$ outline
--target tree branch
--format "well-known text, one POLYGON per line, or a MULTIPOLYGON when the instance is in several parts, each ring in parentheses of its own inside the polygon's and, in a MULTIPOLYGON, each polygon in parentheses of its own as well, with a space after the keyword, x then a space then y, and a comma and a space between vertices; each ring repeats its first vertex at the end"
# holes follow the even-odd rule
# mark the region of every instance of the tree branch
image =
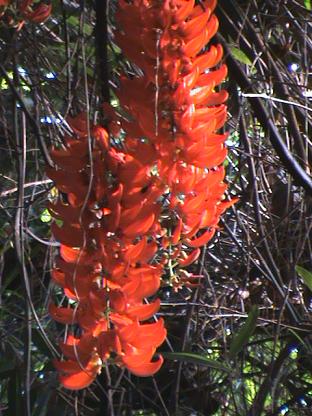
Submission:
MULTIPOLYGON (((303 169, 295 159, 288 149, 275 125, 273 120, 272 120, 259 97, 254 96, 252 97, 248 97, 252 108, 257 118, 265 131, 269 132, 269 136, 271 143, 284 166, 296 182, 296 184, 303 187, 307 191, 309 195, 312 195, 312 179, 303 169)), ((218 33, 217 37, 222 44, 226 53, 228 66, 232 77, 233 77, 244 92, 256 93, 250 81, 240 66, 233 57, 228 47, 224 38, 218 33)))
POLYGON ((95 43, 97 58, 97 64, 100 84, 101 98, 103 102, 109 102, 110 98, 109 92, 108 59, 107 53, 108 33, 107 24, 108 26, 107 17, 107 7, 108 5, 107 0, 95 0, 96 21, 95 30, 95 43))

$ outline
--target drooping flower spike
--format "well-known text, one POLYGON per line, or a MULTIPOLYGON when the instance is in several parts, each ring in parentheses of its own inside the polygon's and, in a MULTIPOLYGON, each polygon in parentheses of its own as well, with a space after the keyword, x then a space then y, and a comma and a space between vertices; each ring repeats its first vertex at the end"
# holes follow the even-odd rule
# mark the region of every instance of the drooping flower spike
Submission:
POLYGON ((217 132, 225 123, 227 92, 217 88, 226 76, 226 67, 221 65, 222 47, 218 45, 206 49, 206 44, 217 31, 218 22, 213 12, 216 0, 206 0, 197 5, 194 0, 134 0, 130 2, 120 0, 116 17, 117 25, 115 40, 127 58, 142 70, 142 75, 130 79, 122 74, 116 94, 123 109, 123 117, 116 113, 108 104, 103 105, 109 120, 110 135, 122 133, 122 147, 116 148, 107 131, 100 126, 91 126, 92 154, 89 154, 88 135, 85 113, 69 121, 74 135, 65 139, 64 148, 52 149, 51 156, 58 168, 46 170, 59 190, 59 200, 48 206, 54 217, 62 222, 61 226, 54 224, 52 230, 55 238, 61 242, 60 252, 52 274, 54 282, 63 289, 72 306, 57 306, 51 302, 50 314, 58 323, 79 325, 81 332, 79 339, 70 334, 60 345, 65 360, 55 362, 60 374, 60 382, 69 389, 80 389, 89 385, 101 370, 102 365, 113 362, 139 376, 148 376, 159 370, 163 361, 161 355, 153 362, 156 349, 165 340, 166 332, 162 319, 152 323, 145 323, 159 310, 159 299, 148 303, 144 300, 155 294, 161 284, 169 284, 177 289, 182 285, 193 287, 199 284, 201 277, 185 270, 200 257, 200 247, 208 243, 215 233, 220 215, 233 201, 222 201, 225 189, 223 162, 226 156, 225 141, 228 135, 217 132))
POLYGON ((94 141, 92 155, 88 155, 88 138, 85 120, 86 114, 69 121, 77 137, 66 137, 64 149, 51 149, 51 156, 57 168, 47 168, 47 172, 54 181, 60 193, 58 201, 48 206, 55 219, 63 221, 61 226, 54 224, 52 228, 54 236, 61 242, 60 250, 52 276, 55 283, 64 289, 65 296, 74 303, 74 307, 57 306, 51 302, 49 309, 51 316, 58 322, 69 325, 79 325, 82 333, 80 338, 69 337, 59 345, 66 360, 54 362, 60 373, 60 382, 66 387, 72 389, 84 388, 92 382, 107 359, 141 376, 151 375, 161 367, 162 358, 152 361, 156 349, 164 340, 167 333, 161 320, 157 324, 141 323, 148 320, 158 311, 160 304, 158 299, 146 304, 144 299, 155 294, 160 285, 162 266, 149 263, 155 252, 160 209, 157 199, 163 190, 141 193, 136 198, 130 199, 132 189, 153 188, 153 182, 148 169, 132 156, 109 147, 106 131, 96 126, 91 130, 94 141), (94 178, 90 187, 91 164, 94 178), (114 358, 109 357, 114 352, 114 358))
POLYGON ((218 29, 218 20, 213 13, 217 0, 207 0, 195 6, 194 0, 138 1, 128 2, 121 0, 117 17, 117 26, 116 41, 125 55, 143 70, 143 76, 129 79, 123 76, 120 82, 120 87, 116 92, 123 107, 129 113, 130 119, 120 118, 120 123, 126 134, 125 140, 128 151, 132 154, 150 154, 149 160, 166 190, 166 200, 170 202, 163 207, 165 222, 173 224, 166 230, 172 237, 166 236, 163 246, 169 247, 169 253, 173 253, 170 247, 178 245, 181 255, 175 249, 174 256, 178 258, 178 266, 186 267, 199 258, 198 248, 206 244, 214 235, 221 213, 235 201, 223 202, 223 195, 225 190, 223 162, 227 153, 224 143, 228 135, 217 133, 226 120, 226 108, 224 104, 228 96, 226 90, 216 90, 227 74, 227 68, 221 61, 223 53, 221 45, 212 45, 207 50, 206 45, 218 29))

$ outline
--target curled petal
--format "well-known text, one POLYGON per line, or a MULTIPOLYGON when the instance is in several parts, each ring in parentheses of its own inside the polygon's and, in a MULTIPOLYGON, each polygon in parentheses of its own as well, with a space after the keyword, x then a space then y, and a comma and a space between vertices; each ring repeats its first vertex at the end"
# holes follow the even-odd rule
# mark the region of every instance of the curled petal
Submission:
POLYGON ((134 367, 150 362, 155 352, 155 348, 151 347, 153 348, 149 348, 141 350, 136 350, 134 354, 126 354, 120 357, 123 364, 127 367, 129 366, 134 367))
POLYGON ((81 251, 69 246, 67 246, 63 244, 61 244, 60 251, 60 255, 63 260, 69 263, 76 263, 82 256, 82 255, 81 251))
POLYGON ((78 390, 83 389, 89 386, 95 379, 97 375, 97 373, 90 373, 83 370, 80 370, 82 371, 72 374, 60 375, 59 378, 60 383, 66 388, 70 390, 78 390))
POLYGON ((111 352, 114 352, 120 355, 122 353, 122 349, 121 345, 120 340, 115 331, 113 330, 109 330, 111 331, 105 331, 99 334, 97 341, 97 349, 102 360, 104 360, 108 358, 111 352))
POLYGON ((227 91, 223 90, 220 90, 222 91, 216 93, 212 93, 206 98, 202 100, 202 105, 213 106, 219 105, 224 103, 228 99, 228 95, 227 91))
MULTIPOLYGON (((96 343, 96 339, 91 333, 86 333, 80 338, 76 338, 72 335, 68 336, 66 342, 60 342, 60 348, 62 352, 67 358, 76 362, 83 363, 87 363, 91 356, 93 352, 96 343)), ((64 365, 70 363, 70 360, 65 362, 60 362, 64 365)), ((82 369, 80 368, 77 370, 79 371, 82 369)), ((62 367, 63 371, 66 370, 62 367)))
POLYGON ((53 364, 56 369, 61 372, 64 373, 70 374, 74 374, 81 371, 82 367, 81 366, 77 361, 71 360, 61 361, 57 360, 53 360, 53 364))
POLYGON ((193 65, 197 67, 200 74, 201 73, 202 73, 214 66, 217 65, 218 61, 217 62, 218 54, 218 50, 216 46, 212 45, 209 50, 209 51, 195 58, 194 61, 193 65))
POLYGON ((197 82, 196 86, 204 86, 208 84, 214 83, 214 85, 218 85, 226 78, 228 70, 226 65, 222 65, 219 69, 212 71, 211 72, 202 74, 199 78, 197 82))
POLYGON ((195 4, 195 0, 185 0, 180 2, 180 6, 178 10, 174 13, 173 18, 174 22, 178 23, 186 19, 191 13, 193 9, 195 4))
POLYGON ((119 334, 122 341, 130 344, 139 349, 143 349, 149 346, 153 346, 156 347, 162 344, 166 337, 166 330, 164 327, 164 323, 162 319, 160 319, 155 323, 139 325, 138 323, 124 327, 120 330, 119 334))
POLYGON ((92 133, 94 137, 98 143, 102 150, 107 151, 109 148, 109 136, 107 130, 100 126, 94 126, 92 132, 92 133))
POLYGON ((198 248, 208 243, 214 235, 215 233, 215 228, 210 228, 212 229, 209 229, 205 232, 199 237, 195 239, 192 240, 188 239, 186 240, 186 244, 190 247, 198 248))
POLYGON ((153 362, 146 363, 139 366, 132 366, 130 362, 126 367, 132 374, 142 377, 147 377, 152 375, 159 371, 163 363, 163 358, 160 354, 157 361, 153 362))
POLYGON ((52 318, 58 322, 65 324, 73 324, 77 323, 77 317, 76 310, 70 308, 58 307, 53 303, 51 302, 48 309, 50 314, 52 318))
POLYGON ((138 260, 142 251, 143 251, 147 244, 147 240, 146 237, 144 237, 136 244, 130 245, 126 250, 124 254, 124 257, 125 261, 134 262, 138 260))
POLYGON ((110 305, 114 311, 116 311, 118 313, 124 313, 126 309, 127 304, 127 300, 126 296, 123 291, 117 289, 109 292, 109 295, 110 305))
POLYGON ((183 225, 183 222, 181 217, 179 217, 178 220, 178 222, 176 226, 172 235, 172 237, 171 241, 173 245, 179 244, 178 243, 180 239, 181 234, 183 225))
POLYGON ((115 232, 117 229, 120 223, 121 213, 121 207, 120 203, 117 203, 114 208, 111 214, 107 215, 106 220, 106 222, 107 230, 111 232, 115 232))
POLYGON ((84 168, 88 162, 88 160, 87 155, 81 155, 84 157, 78 157, 72 154, 71 150, 69 149, 64 150, 62 149, 57 149, 53 148, 50 152, 51 157, 54 162, 61 168, 72 172, 76 172, 84 168))
POLYGON ((200 34, 189 41, 183 48, 183 52, 186 56, 190 57, 194 57, 206 44, 209 38, 210 34, 209 30, 211 26, 207 26, 200 34))
POLYGON ((57 269, 53 269, 51 276, 54 282, 55 283, 59 286, 64 287, 66 283, 65 280, 65 275, 61 270, 57 269))
POLYGON ((146 234, 153 224, 155 219, 155 214, 156 213, 152 212, 145 214, 145 211, 144 213, 145 215, 141 214, 138 218, 128 225, 123 228, 123 233, 128 237, 134 237, 141 234, 142 235, 146 234))
POLYGON ((52 6, 51 4, 47 4, 41 3, 33 10, 25 10, 23 14, 24 18, 31 21, 35 23, 41 23, 45 21, 50 15, 51 14, 52 6))
POLYGON ((60 373, 59 376, 60 383, 66 388, 72 390, 77 390, 85 388, 89 386, 93 382, 101 368, 102 363, 97 354, 85 365, 71 360, 67 361, 54 361, 54 364, 60 373))
POLYGON ((180 266, 184 267, 188 266, 197 260, 201 252, 199 248, 198 248, 194 250, 184 259, 182 259, 178 260, 180 266))
POLYGON ((189 213, 195 211, 201 211, 204 203, 207 197, 207 193, 206 192, 202 192, 195 196, 190 196, 185 202, 181 209, 184 213, 189 213))
POLYGON ((127 315, 131 318, 134 319, 138 319, 139 321, 143 321, 148 319, 152 317, 159 309, 160 305, 160 301, 158 298, 156 301, 149 304, 140 305, 136 306, 128 307, 127 311, 127 315))
POLYGON ((217 211, 218 215, 220 215, 227 209, 232 206, 237 202, 238 202, 239 198, 234 198, 229 201, 222 201, 217 207, 217 211))
POLYGON ((64 223, 62 227, 60 227, 55 223, 54 222, 51 226, 51 230, 53 235, 56 240, 62 243, 62 245, 77 247, 81 247, 83 244, 84 237, 84 233, 79 224, 65 224, 64 223))
POLYGON ((78 115, 79 116, 73 117, 68 116, 66 120, 68 124, 69 124, 71 128, 78 137, 87 137, 88 131, 88 122, 87 117, 88 117, 86 112, 83 112, 78 115))
POLYGON ((182 26, 182 31, 183 35, 186 39, 190 39, 196 36, 202 32, 206 25, 209 18, 211 14, 211 10, 207 8, 206 12, 202 13, 197 16, 194 17, 185 23, 186 24, 182 26))

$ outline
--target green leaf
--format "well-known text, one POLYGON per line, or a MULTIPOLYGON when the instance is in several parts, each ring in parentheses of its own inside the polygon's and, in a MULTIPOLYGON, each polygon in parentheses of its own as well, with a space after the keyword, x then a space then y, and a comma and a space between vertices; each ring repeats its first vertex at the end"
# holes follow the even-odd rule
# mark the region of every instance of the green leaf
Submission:
POLYGON ((40 218, 41 222, 46 223, 50 222, 52 219, 52 217, 48 209, 44 209, 40 216, 40 218))
POLYGON ((231 47, 230 49, 231 53, 236 60, 246 65, 252 65, 252 63, 248 56, 240 49, 235 47, 231 47))
POLYGON ((311 272, 300 266, 296 266, 295 269, 298 274, 303 280, 306 285, 310 290, 312 293, 312 272, 311 272))
POLYGON ((257 386, 253 379, 249 378, 248 377, 245 381, 245 392, 248 403, 252 404, 257 392, 257 386))
POLYGON ((76 28, 79 28, 79 21, 77 16, 71 16, 67 18, 67 23, 72 26, 76 28))
POLYGON ((191 363, 204 366, 211 368, 228 373, 230 373, 232 370, 228 367, 217 361, 209 359, 205 355, 193 353, 181 352, 176 353, 168 352, 162 352, 163 357, 167 359, 191 363))
POLYGON ((312 4, 311 0, 304 0, 304 6, 305 6, 307 10, 311 11, 312 9, 312 4))
POLYGON ((253 333, 256 327, 257 320, 259 313, 258 306, 254 305, 248 315, 248 317, 245 323, 241 328, 238 333, 234 338, 231 343, 229 353, 232 358, 240 352, 243 348, 245 344, 246 344, 253 333))
MULTIPOLYGON (((74 28, 79 28, 79 21, 78 17, 72 15, 67 19, 67 23, 73 27, 74 28)), ((85 35, 91 35, 93 31, 93 27, 90 25, 85 23, 83 26, 83 31, 85 35)))

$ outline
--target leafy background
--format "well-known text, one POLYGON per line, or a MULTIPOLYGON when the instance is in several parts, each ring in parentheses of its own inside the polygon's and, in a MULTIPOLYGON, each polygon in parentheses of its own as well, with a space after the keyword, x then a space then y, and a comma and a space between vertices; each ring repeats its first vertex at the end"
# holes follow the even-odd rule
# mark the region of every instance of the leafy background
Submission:
MULTIPOLYGON (((202 287, 194 291, 185 288, 176 294, 169 286, 161 289, 162 308, 159 314, 165 317, 169 333, 168 341, 161 347, 167 362, 155 377, 140 379, 116 367, 107 366, 94 384, 84 391, 73 392, 60 388, 50 360, 55 356, 57 341, 63 336, 63 327, 50 320, 46 309, 51 295, 62 296, 50 281, 49 273, 58 248, 50 233, 51 217, 45 206, 54 193, 53 184, 44 174, 50 144, 61 141, 67 129, 65 118, 86 108, 88 101, 91 117, 100 120, 99 104, 107 87, 117 85, 121 68, 131 74, 133 69, 113 43, 115 0, 109 1, 107 32, 96 1, 54 0, 52 17, 41 25, 27 24, 19 31, 0 22, 0 359, 0 414, 16 416, 25 414, 25 396, 31 395, 31 416, 68 415, 196 415, 237 416, 310 415, 312 407, 312 337, 311 333, 312 245, 312 208, 310 171, 311 163, 312 35, 311 0, 219 0, 217 12, 220 22, 219 36, 214 41, 223 43, 229 71, 226 87, 230 94, 227 130, 231 133, 228 141, 229 155, 226 163, 230 194, 239 196, 239 202, 224 215, 216 237, 205 250, 195 269, 205 276, 202 287), (107 67, 98 64, 103 50, 107 57, 107 67)), ((118 107, 118 102, 111 89, 111 103, 118 107)))

